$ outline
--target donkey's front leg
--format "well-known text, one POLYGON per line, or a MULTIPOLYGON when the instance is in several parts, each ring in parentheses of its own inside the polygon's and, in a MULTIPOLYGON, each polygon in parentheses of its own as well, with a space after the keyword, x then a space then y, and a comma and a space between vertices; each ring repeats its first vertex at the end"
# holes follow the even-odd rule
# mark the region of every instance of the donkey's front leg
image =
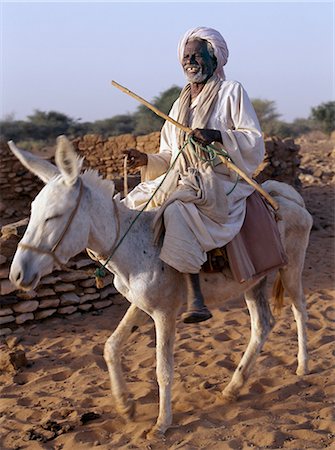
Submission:
POLYGON ((116 402, 116 407, 120 413, 126 415, 130 418, 133 416, 135 410, 133 401, 129 398, 129 394, 123 376, 121 364, 121 347, 132 332, 134 327, 138 326, 146 322, 148 318, 148 315, 134 305, 131 305, 116 329, 106 342, 104 349, 104 358, 108 368, 111 384, 112 392, 116 402))
POLYGON ((153 318, 155 323, 156 333, 156 367, 157 379, 159 387, 159 413, 157 421, 154 427, 147 435, 148 438, 157 437, 161 437, 170 426, 172 422, 171 397, 171 392, 173 380, 174 360, 173 350, 174 346, 176 323, 176 311, 171 311, 167 313, 159 312, 154 314, 153 318))
POLYGON ((260 352, 264 344, 269 333, 274 325, 274 319, 271 312, 268 301, 265 295, 265 287, 266 279, 264 278, 255 286, 245 293, 245 298, 251 319, 251 335, 249 343, 245 352, 238 366, 233 375, 232 379, 223 392, 223 396, 226 400, 230 401, 234 400, 238 397, 240 390, 249 376, 256 359, 260 352))

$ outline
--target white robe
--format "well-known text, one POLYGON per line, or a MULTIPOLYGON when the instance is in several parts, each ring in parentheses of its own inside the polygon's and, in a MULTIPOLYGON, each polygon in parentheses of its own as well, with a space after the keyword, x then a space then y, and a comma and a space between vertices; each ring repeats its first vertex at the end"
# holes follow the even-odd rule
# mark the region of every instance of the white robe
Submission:
MULTIPOLYGON (((164 223, 166 230, 160 257, 164 261, 181 272, 188 273, 197 273, 207 258, 206 252, 216 248, 223 247, 237 235, 243 223, 245 212, 245 199, 255 190, 243 180, 239 180, 237 185, 227 197, 228 205, 228 217, 225 223, 218 223, 199 211, 195 204, 176 201, 164 210, 164 223)), ((234 164, 251 177, 258 165, 264 160, 264 144, 258 120, 253 107, 247 94, 241 84, 235 81, 224 81, 218 93, 217 99, 208 122, 205 128, 220 130, 224 147, 230 156, 234 164)), ((166 121, 161 132, 160 150, 158 154, 148 155, 148 165, 142 168, 142 182, 130 192, 124 201, 127 206, 133 209, 141 209, 149 199, 178 153, 177 128, 171 123, 166 121)), ((235 172, 229 170, 220 162, 213 168, 221 185, 221 191, 224 195, 231 191, 234 186, 236 178, 235 172)), ((174 104, 169 115, 177 121, 179 103, 179 98, 174 104)), ((197 106, 199 95, 191 104, 191 129, 194 110, 197 106)))

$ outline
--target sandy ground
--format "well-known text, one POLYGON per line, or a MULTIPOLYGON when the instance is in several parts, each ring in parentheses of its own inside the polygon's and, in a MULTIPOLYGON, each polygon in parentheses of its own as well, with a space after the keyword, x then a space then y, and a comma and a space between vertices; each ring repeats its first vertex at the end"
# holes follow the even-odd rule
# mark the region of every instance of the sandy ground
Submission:
POLYGON ((231 377, 249 338, 249 316, 243 300, 237 299, 225 303, 216 311, 213 319, 201 325, 188 325, 178 322, 175 356, 175 381, 173 391, 174 426, 166 434, 165 440, 151 442, 146 439, 146 433, 157 417, 157 385, 155 379, 155 345, 153 329, 150 323, 134 334, 124 348, 124 366, 126 379, 137 406, 135 420, 127 423, 115 410, 111 395, 107 371, 102 354, 105 341, 118 324, 128 305, 120 295, 113 306, 100 312, 71 316, 65 319, 52 318, 38 325, 27 326, 2 344, 26 351, 28 366, 17 370, 9 369, 0 375, 1 404, 0 409, 1 449, 109 449, 280 449, 318 449, 335 448, 334 404, 335 400, 334 345, 335 306, 334 301, 334 239, 333 223, 334 187, 321 181, 304 187, 303 194, 314 221, 304 274, 304 284, 309 311, 308 332, 310 363, 310 374, 302 377, 295 376, 297 347, 295 325, 288 301, 257 362, 255 368, 237 403, 225 405, 220 393, 231 377))

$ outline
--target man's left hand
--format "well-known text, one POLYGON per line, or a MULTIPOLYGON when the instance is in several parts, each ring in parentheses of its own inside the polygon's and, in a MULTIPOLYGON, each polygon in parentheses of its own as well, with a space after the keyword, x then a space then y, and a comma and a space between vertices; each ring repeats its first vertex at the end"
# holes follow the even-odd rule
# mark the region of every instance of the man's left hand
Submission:
POLYGON ((212 143, 213 141, 222 143, 222 138, 221 133, 219 130, 207 129, 201 129, 197 128, 193 130, 192 131, 189 135, 191 137, 203 145, 208 145, 212 143))

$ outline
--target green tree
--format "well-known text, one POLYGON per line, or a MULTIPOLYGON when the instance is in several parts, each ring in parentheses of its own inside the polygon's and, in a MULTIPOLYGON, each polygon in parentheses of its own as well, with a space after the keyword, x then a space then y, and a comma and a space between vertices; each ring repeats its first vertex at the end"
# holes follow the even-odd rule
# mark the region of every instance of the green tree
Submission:
MULTIPOLYGON (((164 119, 163 119, 158 116, 144 105, 140 105, 137 110, 134 116, 135 120, 135 125, 134 134, 139 135, 147 134, 155 131, 159 131, 164 123, 164 119)), ((155 106, 161 111, 168 114, 174 102, 178 97, 181 91, 181 88, 177 86, 172 86, 172 87, 163 92, 159 96, 155 97, 152 103, 155 106)))
POLYGON ((297 118, 291 123, 286 122, 282 121, 278 121, 274 122, 272 131, 273 135, 283 139, 288 137, 293 138, 300 136, 309 132, 315 129, 315 122, 309 119, 301 118, 297 118))
POLYGON ((29 122, 36 127, 36 132, 35 139, 50 139, 55 138, 59 135, 64 134, 71 135, 75 134, 76 127, 76 123, 73 119, 62 113, 55 111, 43 112, 45 111, 35 110, 34 114, 29 116, 28 117, 29 122))
POLYGON ((289 137, 295 137, 294 135, 294 131, 291 123, 288 123, 284 121, 276 121, 272 124, 271 131, 271 135, 283 139, 289 137))
POLYGON ((34 114, 27 117, 27 120, 14 121, 12 117, 7 117, 2 121, 0 121, 0 134, 3 139, 7 140, 11 139, 17 142, 24 141, 30 141, 34 140, 47 142, 48 141, 54 141, 57 136, 64 133, 70 137, 76 136, 86 131, 87 127, 64 114, 54 111, 45 112, 39 110, 35 110, 34 114))
POLYGON ((17 142, 26 139, 27 132, 26 128, 27 122, 21 121, 9 120, 6 118, 0 122, 0 133, 1 139, 6 140, 4 141, 12 140, 17 142))
POLYGON ((274 135, 276 125, 280 116, 276 109, 276 105, 274 101, 255 98, 257 99, 252 99, 252 103, 255 110, 263 132, 267 135, 274 135))
POLYGON ((133 114, 129 114, 127 115, 117 115, 107 119, 101 120, 96 121, 90 124, 90 132, 102 135, 106 137, 110 136, 114 136, 122 134, 131 133, 134 131, 135 125, 135 118, 133 114))
POLYGON ((315 129, 316 129, 316 125, 314 121, 310 119, 302 118, 297 118, 292 122, 291 126, 293 130, 293 137, 296 137, 309 132, 315 129))
POLYGON ((315 121, 319 125, 321 129, 329 135, 335 130, 335 101, 331 101, 326 103, 323 103, 311 109, 311 119, 315 121))

